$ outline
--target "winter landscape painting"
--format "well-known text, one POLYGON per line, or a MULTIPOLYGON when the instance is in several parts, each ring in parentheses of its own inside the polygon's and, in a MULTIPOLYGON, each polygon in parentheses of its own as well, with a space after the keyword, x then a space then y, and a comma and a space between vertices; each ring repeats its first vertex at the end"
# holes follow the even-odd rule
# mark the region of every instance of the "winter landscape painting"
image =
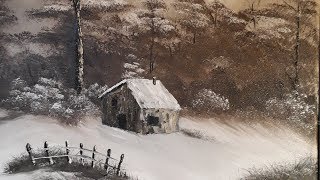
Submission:
POLYGON ((189 180, 318 180, 317 132, 320 46, 320 1, 316 0, 0 0, 0 180, 189 180))

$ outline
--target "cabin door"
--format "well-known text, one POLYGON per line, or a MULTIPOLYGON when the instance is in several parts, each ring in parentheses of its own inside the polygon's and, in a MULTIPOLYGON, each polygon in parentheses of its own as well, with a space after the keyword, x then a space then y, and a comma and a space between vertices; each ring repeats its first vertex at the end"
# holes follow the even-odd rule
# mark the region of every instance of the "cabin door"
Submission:
POLYGON ((119 128, 126 130, 127 130, 127 119, 125 114, 119 114, 117 117, 119 128))

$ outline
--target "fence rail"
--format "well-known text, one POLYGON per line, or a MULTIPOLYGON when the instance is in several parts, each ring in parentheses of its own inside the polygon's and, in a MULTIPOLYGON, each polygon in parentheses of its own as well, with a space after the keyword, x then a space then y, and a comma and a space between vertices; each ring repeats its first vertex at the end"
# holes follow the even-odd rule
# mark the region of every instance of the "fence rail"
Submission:
POLYGON ((103 168, 108 174, 110 169, 113 169, 118 176, 121 175, 121 166, 123 162, 124 156, 124 154, 121 155, 119 160, 115 158, 111 157, 111 149, 107 149, 107 154, 103 154, 103 153, 97 151, 96 146, 94 146, 92 150, 84 148, 82 143, 80 143, 79 147, 73 147, 69 146, 68 141, 65 141, 65 146, 59 146, 49 147, 48 142, 46 141, 41 149, 45 154, 45 156, 35 157, 36 154, 34 153, 32 148, 30 144, 28 142, 26 145, 26 149, 29 155, 31 162, 35 165, 37 164, 37 160, 46 159, 48 159, 48 161, 50 165, 54 164, 54 163, 53 159, 66 158, 70 164, 72 163, 72 159, 80 159, 80 160, 83 166, 86 159, 90 162, 90 166, 93 168, 97 165, 103 166, 103 168), (56 149, 63 150, 64 150, 64 154, 58 155, 50 155, 50 151, 54 150, 58 150, 56 149), (105 160, 106 161, 102 162, 104 159, 100 159, 99 161, 96 157, 97 155, 101 156, 105 158, 105 160), (75 154, 72 154, 70 150, 74 150, 79 151, 75 154), (115 165, 111 165, 110 160, 116 161, 115 165), (83 154, 84 152, 91 153, 91 156, 85 155, 83 154))

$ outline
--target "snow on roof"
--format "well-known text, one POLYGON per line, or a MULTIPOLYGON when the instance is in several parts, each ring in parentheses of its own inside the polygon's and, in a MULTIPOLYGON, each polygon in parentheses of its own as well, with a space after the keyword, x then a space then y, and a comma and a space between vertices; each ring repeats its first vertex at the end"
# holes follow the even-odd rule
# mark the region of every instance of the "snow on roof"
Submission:
POLYGON ((153 84, 153 80, 145 79, 125 79, 110 88, 101 95, 98 97, 100 98, 106 95, 111 92, 115 89, 123 85, 123 84, 127 84, 128 88, 132 91, 132 94, 141 108, 149 109, 152 108, 180 110, 180 106, 177 101, 173 96, 164 86, 161 82, 160 80, 156 80, 156 85, 153 84))

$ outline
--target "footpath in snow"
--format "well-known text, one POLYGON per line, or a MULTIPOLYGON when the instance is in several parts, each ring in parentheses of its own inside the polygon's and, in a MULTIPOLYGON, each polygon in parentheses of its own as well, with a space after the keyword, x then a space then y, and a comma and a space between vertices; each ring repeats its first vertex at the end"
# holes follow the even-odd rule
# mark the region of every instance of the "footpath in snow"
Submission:
MULTIPOLYGON (((112 148, 112 153, 114 157, 119 157, 121 153, 125 153, 124 166, 128 171, 128 173, 142 180, 174 180, 178 179, 191 180, 228 180, 239 179, 245 173, 247 169, 254 167, 263 167, 271 164, 285 162, 293 162, 298 159, 310 155, 316 156, 316 145, 311 145, 305 142, 301 137, 289 130, 283 129, 279 131, 271 131, 261 126, 251 127, 242 124, 232 127, 218 122, 213 119, 180 118, 180 124, 181 128, 191 130, 195 129, 204 133, 208 140, 199 139, 190 137, 180 132, 171 134, 141 135, 102 125, 99 118, 87 118, 85 123, 78 127, 69 127, 60 125, 56 120, 42 116, 25 115, 10 120, 0 121, 0 167, 2 171, 5 164, 12 157, 25 152, 25 146, 28 142, 35 148, 43 146, 44 141, 48 141, 49 145, 62 145, 67 139, 71 146, 78 146, 81 141, 85 147, 91 148, 96 144, 99 152, 106 152, 108 148, 112 148)), ((17 180, 35 179, 43 172, 34 172, 15 175, 9 175, 1 174, 0 179, 17 180)), ((9 115, 6 111, 0 109, 0 120, 9 115)), ((55 172, 55 176, 62 176, 61 172, 55 172)))

